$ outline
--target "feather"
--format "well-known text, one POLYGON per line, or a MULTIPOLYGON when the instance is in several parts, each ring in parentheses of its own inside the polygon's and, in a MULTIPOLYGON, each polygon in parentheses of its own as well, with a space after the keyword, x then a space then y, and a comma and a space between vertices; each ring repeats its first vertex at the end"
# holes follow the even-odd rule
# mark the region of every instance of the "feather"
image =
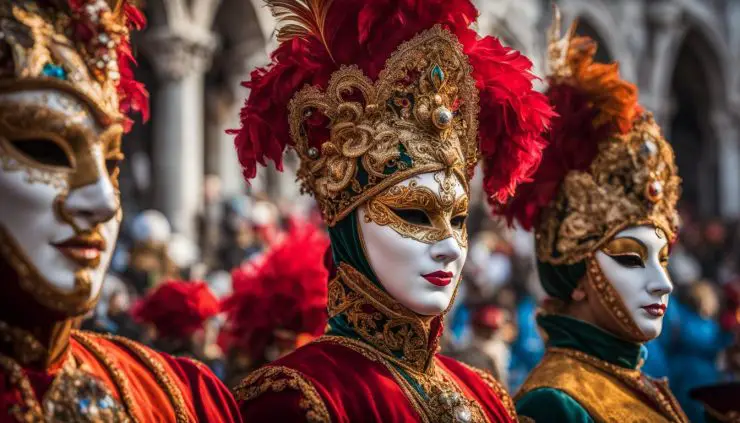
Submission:
POLYGON ((307 38, 314 37, 318 39, 326 49, 333 62, 334 61, 327 37, 325 27, 327 16, 333 0, 267 0, 266 2, 278 23, 278 27, 277 40, 282 43, 297 38, 307 38))

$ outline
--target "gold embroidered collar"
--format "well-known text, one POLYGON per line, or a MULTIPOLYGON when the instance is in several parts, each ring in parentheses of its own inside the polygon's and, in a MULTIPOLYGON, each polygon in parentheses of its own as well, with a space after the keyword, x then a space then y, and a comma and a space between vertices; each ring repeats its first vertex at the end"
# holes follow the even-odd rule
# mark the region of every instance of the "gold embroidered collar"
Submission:
POLYGON ((439 347, 439 340, 442 330, 442 315, 433 317, 420 316, 400 304, 387 293, 373 283, 363 274, 345 263, 340 263, 337 276, 329 282, 329 295, 328 308, 330 320, 340 315, 347 325, 363 341, 371 346, 386 359, 404 369, 417 373, 430 373, 433 369, 433 358, 439 347))

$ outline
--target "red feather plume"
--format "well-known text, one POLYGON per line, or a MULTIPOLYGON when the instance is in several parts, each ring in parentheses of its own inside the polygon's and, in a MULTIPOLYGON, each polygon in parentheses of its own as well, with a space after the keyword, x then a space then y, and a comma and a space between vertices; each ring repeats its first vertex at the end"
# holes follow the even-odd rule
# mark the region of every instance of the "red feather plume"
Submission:
POLYGON ((554 200, 565 177, 571 171, 586 171, 598 153, 598 143, 613 134, 625 133, 630 130, 633 120, 640 110, 637 100, 637 88, 632 84, 619 79, 618 64, 603 64, 592 62, 596 49, 596 43, 588 37, 578 37, 570 40, 566 62, 571 74, 567 77, 550 77, 547 95, 558 116, 553 119, 551 128, 546 135, 550 143, 544 151, 542 162, 530 182, 520 186, 515 197, 506 205, 498 208, 497 212, 505 216, 510 223, 516 220, 527 231, 537 225, 541 210, 554 200))
POLYGON ((323 333, 327 320, 328 271, 324 264, 324 255, 330 243, 324 233, 311 224, 294 224, 285 238, 257 260, 233 271, 232 276, 234 293, 222 302, 222 309, 226 314, 227 319, 224 331, 227 346, 235 347, 247 352, 255 359, 261 357, 266 347, 271 344, 276 330, 290 331, 297 335, 306 334, 317 336, 323 333))
POLYGON ((145 297, 137 302, 132 309, 132 316, 138 323, 153 325, 160 336, 176 339, 185 339, 198 330, 202 329, 206 320, 219 313, 219 302, 204 282, 177 281, 168 281, 161 284, 145 297))
MULTIPOLYGON (((342 65, 356 64, 371 80, 376 78, 397 46, 439 23, 458 37, 472 65, 480 94, 480 137, 486 193, 497 201, 505 201, 519 182, 526 181, 539 163, 541 151, 545 143, 541 135, 553 113, 544 96, 534 91, 532 85, 531 62, 515 50, 503 46, 493 37, 480 38, 470 27, 479 13, 470 0, 335 0, 328 2, 313 0, 284 0, 280 3, 312 3, 316 10, 326 6, 326 12, 313 15, 325 17, 321 34, 304 30, 299 37, 285 38, 272 56, 272 64, 253 71, 250 81, 243 83, 251 92, 241 112, 241 129, 228 131, 235 136, 235 143, 245 178, 250 179, 256 175, 257 163, 264 166, 270 159, 281 171, 283 151, 293 144, 288 129, 288 105, 295 93, 307 84, 325 88, 332 73, 342 65)), ((319 27, 315 22, 305 27, 319 27)), ((304 10, 301 17, 308 17, 304 10)))

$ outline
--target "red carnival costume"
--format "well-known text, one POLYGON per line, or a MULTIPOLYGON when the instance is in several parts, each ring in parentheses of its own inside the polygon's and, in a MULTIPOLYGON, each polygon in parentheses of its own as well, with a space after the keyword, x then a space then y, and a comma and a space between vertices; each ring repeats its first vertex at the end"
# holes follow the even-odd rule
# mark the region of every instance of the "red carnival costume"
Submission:
MULTIPOLYGON (((251 91, 242 112, 242 130, 235 131, 237 148, 246 178, 254 177, 258 165, 272 159, 280 169, 285 148, 294 148, 302 163, 297 175, 305 191, 315 196, 329 229, 335 273, 329 283, 329 323, 326 335, 251 373, 235 390, 245 421, 380 422, 507 422, 517 420, 510 397, 490 375, 437 354, 443 316, 456 287, 467 247, 464 219, 468 210, 469 181, 478 162, 482 160, 486 193, 498 201, 506 201, 520 181, 527 179, 538 163, 544 143, 541 135, 552 113, 544 97, 532 89, 531 61, 491 37, 480 38, 470 27, 479 13, 469 0, 389 0, 279 1, 267 1, 281 25, 271 66, 253 72, 251 81, 245 84, 251 91), (403 286, 405 275, 392 282, 396 275, 377 276, 387 263, 375 261, 370 255, 401 247, 442 269, 428 274, 405 269, 409 281, 425 292, 417 297, 414 290, 397 290, 407 297, 402 301, 388 287, 403 286), (424 303, 425 312, 413 311, 409 306, 416 298, 436 296, 445 301, 424 303), (362 225, 370 225, 382 235, 374 245, 362 225), (436 262, 429 252, 437 247, 450 250, 436 262)), ((413 265, 415 259, 396 261, 398 266, 413 265)))
POLYGON ((144 16, 125 1, 81 0, 0 0, 0 199, 0 279, 4 288, 0 300, 0 422, 224 422, 240 420, 238 410, 228 391, 207 368, 191 360, 171 358, 124 338, 75 331, 78 320, 96 305, 121 223, 120 194, 117 189, 122 135, 130 126, 129 111, 147 112, 147 92, 133 77, 129 30, 144 25, 144 16))

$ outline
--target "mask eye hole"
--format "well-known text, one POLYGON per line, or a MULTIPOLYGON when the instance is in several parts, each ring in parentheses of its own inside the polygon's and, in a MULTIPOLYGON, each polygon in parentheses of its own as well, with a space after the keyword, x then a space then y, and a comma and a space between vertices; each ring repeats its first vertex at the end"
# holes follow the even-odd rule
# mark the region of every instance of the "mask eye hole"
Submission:
POLYGON ((72 157, 56 142, 50 139, 39 138, 27 139, 11 141, 12 146, 21 154, 26 158, 42 165, 70 169, 74 169, 74 163, 72 157))
POLYGON ((416 209, 393 209, 394 213, 399 217, 407 222, 411 224, 422 226, 431 226, 431 221, 428 216, 424 211, 416 209))
POLYGON ((625 267, 632 268, 644 268, 645 264, 640 256, 635 254, 625 254, 621 255, 610 255, 611 258, 621 265, 625 267))
POLYGON ((466 223, 467 217, 466 215, 461 215, 459 216, 453 217, 450 222, 453 228, 460 229, 462 229, 466 223))

